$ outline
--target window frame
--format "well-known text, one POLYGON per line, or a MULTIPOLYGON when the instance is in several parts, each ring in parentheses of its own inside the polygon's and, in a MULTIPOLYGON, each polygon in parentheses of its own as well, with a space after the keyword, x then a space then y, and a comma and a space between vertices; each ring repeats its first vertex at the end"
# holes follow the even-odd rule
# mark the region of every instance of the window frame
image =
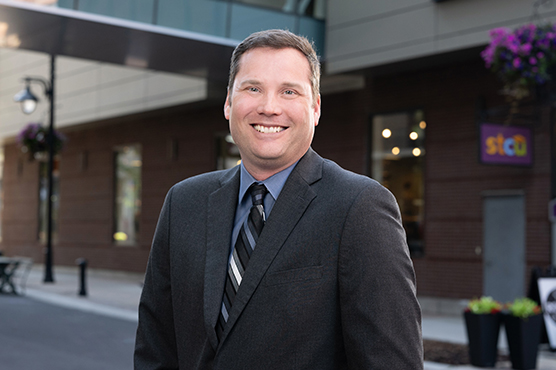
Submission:
MULTIPOLYGON (((383 111, 374 113, 369 116, 367 140, 366 175, 373 178, 373 161, 375 133, 374 124, 376 116, 387 116, 399 114, 405 114, 411 116, 421 111, 423 119, 426 123, 426 115, 425 110, 421 107, 386 111, 383 111)), ((426 230, 423 226, 426 222, 427 207, 426 196, 426 154, 427 139, 426 130, 420 146, 424 149, 424 153, 419 156, 422 158, 421 169, 421 174, 422 198, 423 203, 422 207, 421 222, 422 231, 421 232, 420 245, 417 249, 413 248, 410 248, 411 258, 417 258, 424 257, 426 252, 426 247, 425 240, 426 230)), ((401 215, 406 235, 409 234, 407 230, 403 215, 401 215)), ((401 202, 395 194, 397 202, 401 202)), ((376 180, 383 184, 383 181, 379 181, 379 179, 374 179, 376 180)), ((400 208, 400 214, 402 211, 401 206, 400 208)), ((408 247, 409 245, 409 238, 408 236, 408 247)))

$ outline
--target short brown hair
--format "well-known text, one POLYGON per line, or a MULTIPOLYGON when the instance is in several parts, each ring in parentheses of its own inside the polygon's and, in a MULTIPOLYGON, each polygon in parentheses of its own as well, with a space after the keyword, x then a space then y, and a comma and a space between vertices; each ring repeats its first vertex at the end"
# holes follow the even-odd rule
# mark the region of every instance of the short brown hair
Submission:
POLYGON ((228 91, 231 91, 236 76, 239 70, 241 56, 248 51, 257 48, 262 48, 267 47, 277 49, 292 48, 298 50, 307 58, 310 68, 310 74, 309 78, 311 83, 313 101, 316 102, 320 91, 320 63, 312 43, 305 37, 296 35, 290 31, 278 29, 272 29, 254 33, 249 36, 240 43, 234 50, 231 60, 228 85, 228 91))

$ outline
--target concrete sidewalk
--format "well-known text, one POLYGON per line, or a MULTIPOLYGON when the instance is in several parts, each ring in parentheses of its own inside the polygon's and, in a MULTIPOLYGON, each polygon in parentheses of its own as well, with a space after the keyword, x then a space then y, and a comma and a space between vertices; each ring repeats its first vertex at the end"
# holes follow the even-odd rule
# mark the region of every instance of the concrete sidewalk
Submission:
MULTIPOLYGON (((127 320, 137 322, 137 311, 144 274, 101 270, 88 269, 86 278, 87 296, 83 297, 78 296, 80 285, 78 267, 68 267, 56 266, 54 270, 55 283, 43 283, 43 266, 35 265, 30 270, 23 293, 30 298, 66 307, 127 320)), ((423 310, 423 338, 463 344, 467 344, 467 336, 462 314, 465 302, 445 301, 422 298, 421 303, 423 310)), ((546 345, 540 349, 537 364, 537 370, 556 370, 556 353, 550 352, 546 345)), ((425 370, 457 369, 459 370, 478 369, 472 366, 455 366, 430 362, 425 362, 425 370)), ((507 351, 507 344, 503 330, 500 334, 499 348, 503 351, 507 351)), ((497 363, 497 369, 511 369, 511 363, 497 363)))

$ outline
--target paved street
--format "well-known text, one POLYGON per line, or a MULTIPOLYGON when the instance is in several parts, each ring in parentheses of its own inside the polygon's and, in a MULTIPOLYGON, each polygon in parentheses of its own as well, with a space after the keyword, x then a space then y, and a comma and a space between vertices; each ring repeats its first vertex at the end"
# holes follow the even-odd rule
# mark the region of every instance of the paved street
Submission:
POLYGON ((119 370, 132 369, 132 361, 136 323, 129 320, 124 320, 49 304, 22 296, 0 295, 0 364, 2 369, 49 370, 49 369, 66 370, 119 370))
MULTIPOLYGON (((56 284, 43 284, 43 269, 41 265, 35 265, 23 280, 26 284, 18 279, 18 285, 26 285, 26 289, 21 288, 22 296, 0 295, 0 370, 73 370, 104 369, 131 370, 135 331, 137 323, 137 310, 143 277, 142 274, 90 269, 88 273, 88 297, 78 297, 79 276, 77 267, 56 267, 56 284)), ((423 318, 423 338, 465 344, 467 340, 461 313, 463 302, 457 301, 446 302, 421 297, 421 304, 426 314, 423 318)), ((556 370, 556 353, 540 350, 537 370, 556 370)), ((478 368, 467 365, 457 366, 426 361, 425 370, 470 370, 478 368)), ((505 336, 501 333, 499 348, 506 350, 505 336)), ((499 362, 497 369, 509 369, 511 365, 499 362)))

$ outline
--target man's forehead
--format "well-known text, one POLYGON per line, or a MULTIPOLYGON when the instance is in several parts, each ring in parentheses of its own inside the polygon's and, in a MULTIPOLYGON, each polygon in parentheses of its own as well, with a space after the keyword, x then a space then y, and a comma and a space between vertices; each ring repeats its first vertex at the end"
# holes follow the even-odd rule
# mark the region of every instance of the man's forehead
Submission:
MULTIPOLYGON (((311 70, 309 62, 304 54, 299 50, 295 48, 291 47, 278 48, 268 47, 256 47, 251 49, 247 51, 241 55, 238 61, 238 67, 236 77, 237 80, 237 76, 242 70, 242 63, 246 56, 251 56, 255 52, 263 52, 267 51, 270 53, 275 52, 279 52, 288 50, 289 51, 293 51, 299 55, 305 62, 303 63, 307 69, 309 77, 311 74, 311 70)), ((302 68, 300 65, 298 68, 302 68)))

